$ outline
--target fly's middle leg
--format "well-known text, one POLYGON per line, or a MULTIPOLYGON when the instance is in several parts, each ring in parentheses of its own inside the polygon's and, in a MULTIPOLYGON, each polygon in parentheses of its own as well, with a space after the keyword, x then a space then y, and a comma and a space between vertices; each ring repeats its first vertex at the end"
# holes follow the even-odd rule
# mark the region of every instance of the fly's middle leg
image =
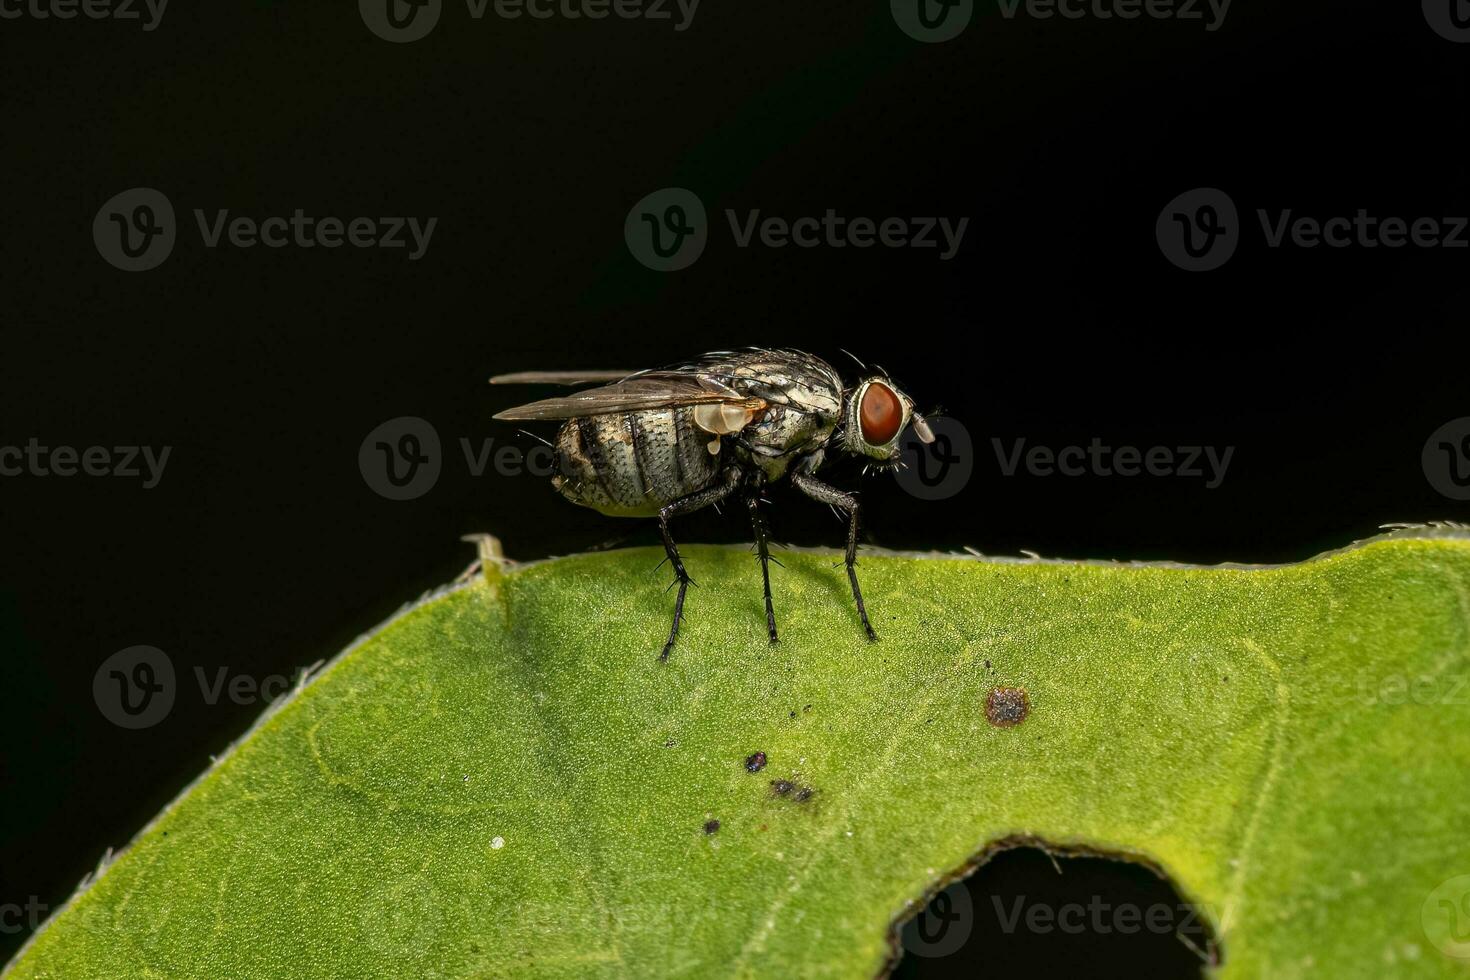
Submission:
POLYGON ((877 640, 876 634, 871 625, 865 607, 856 572, 857 534, 860 508, 856 495, 839 490, 805 473, 797 471, 791 475, 792 482, 811 499, 839 508, 848 514, 848 533, 845 560, 847 573, 861 622, 869 640, 877 640))
POLYGON ((670 633, 659 657, 659 661, 666 661, 676 641, 682 619, 687 588, 691 581, 670 533, 669 522, 673 517, 690 513, 719 502, 735 491, 739 484, 739 473, 732 470, 721 483, 678 499, 661 508, 659 512, 659 527, 667 558, 673 569, 678 590, 670 633))
POLYGON ((773 645, 779 641, 773 609, 769 570, 769 565, 772 559, 769 553, 769 536, 767 526, 760 511, 760 488, 756 485, 747 496, 747 504, 751 519, 758 559, 761 565, 767 626, 770 641, 773 645))

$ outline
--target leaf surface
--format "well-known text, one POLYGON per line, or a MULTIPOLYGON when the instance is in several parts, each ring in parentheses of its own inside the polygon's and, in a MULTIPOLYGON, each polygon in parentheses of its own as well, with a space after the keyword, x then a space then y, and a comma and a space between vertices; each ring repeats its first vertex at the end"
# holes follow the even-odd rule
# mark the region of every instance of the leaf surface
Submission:
MULTIPOLYGON (((50 921, 10 967, 7 977, 424 977, 646 975, 874 976, 894 956, 892 924, 997 842, 1018 837, 1149 861, 1202 909, 1221 943, 1221 977, 1463 976, 1470 951, 1470 597, 1470 539, 1463 531, 1420 528, 1291 566, 1210 568, 864 555, 860 570, 880 642, 863 640, 842 573, 825 554, 787 552, 773 577, 781 644, 766 644, 757 568, 746 550, 690 546, 689 620, 669 664, 655 661, 672 603, 654 550, 639 549, 558 559, 476 579, 413 605, 348 651, 267 716, 50 921), (1024 688, 1029 714, 1009 728, 992 723, 985 707, 994 688, 1024 688)), ((995 914, 977 894, 976 915, 995 914)))

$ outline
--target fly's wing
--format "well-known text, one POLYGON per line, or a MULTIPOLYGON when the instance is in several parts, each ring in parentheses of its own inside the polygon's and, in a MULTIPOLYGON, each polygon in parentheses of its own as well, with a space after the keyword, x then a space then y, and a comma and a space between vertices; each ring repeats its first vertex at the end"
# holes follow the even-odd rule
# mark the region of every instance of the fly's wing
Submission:
POLYGON ((612 370, 608 371, 531 371, 503 374, 492 377, 489 383, 493 385, 506 384, 544 384, 575 385, 602 382, 615 382, 626 378, 635 372, 624 370, 612 370))
POLYGON ((794 350, 754 348, 715 352, 660 372, 695 374, 739 391, 746 397, 759 398, 772 405, 785 405, 801 411, 834 414, 840 412, 844 385, 840 376, 830 365, 815 356, 794 350))
POLYGON ((643 372, 616 383, 566 396, 534 402, 497 413, 494 418, 501 420, 530 420, 563 419, 685 406, 712 405, 727 405, 752 415, 764 409, 768 403, 763 399, 744 395, 713 379, 677 372, 643 372))

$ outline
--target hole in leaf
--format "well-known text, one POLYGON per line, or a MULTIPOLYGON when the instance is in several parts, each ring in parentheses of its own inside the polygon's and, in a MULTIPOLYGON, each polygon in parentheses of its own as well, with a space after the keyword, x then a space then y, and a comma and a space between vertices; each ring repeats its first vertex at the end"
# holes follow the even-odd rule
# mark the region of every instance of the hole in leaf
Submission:
POLYGON ((900 927, 900 958, 890 975, 895 978, 972 978, 978 976, 1070 976, 1199 980, 1211 956, 1218 963, 1220 955, 1210 924, 1175 889, 1171 882, 1146 865, 1094 856, 1049 855, 1037 847, 1002 843, 980 866, 939 893, 900 927))

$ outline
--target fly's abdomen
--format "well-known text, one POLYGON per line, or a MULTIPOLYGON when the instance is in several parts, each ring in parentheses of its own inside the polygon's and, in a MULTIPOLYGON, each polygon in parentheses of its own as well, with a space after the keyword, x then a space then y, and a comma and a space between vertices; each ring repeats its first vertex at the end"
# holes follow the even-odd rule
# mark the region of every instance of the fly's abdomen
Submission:
POLYGON ((569 419, 562 427, 556 440, 557 472, 552 484, 569 500, 611 516, 651 516, 668 503, 708 486, 720 471, 720 456, 709 452, 710 435, 694 426, 691 407, 569 419))

